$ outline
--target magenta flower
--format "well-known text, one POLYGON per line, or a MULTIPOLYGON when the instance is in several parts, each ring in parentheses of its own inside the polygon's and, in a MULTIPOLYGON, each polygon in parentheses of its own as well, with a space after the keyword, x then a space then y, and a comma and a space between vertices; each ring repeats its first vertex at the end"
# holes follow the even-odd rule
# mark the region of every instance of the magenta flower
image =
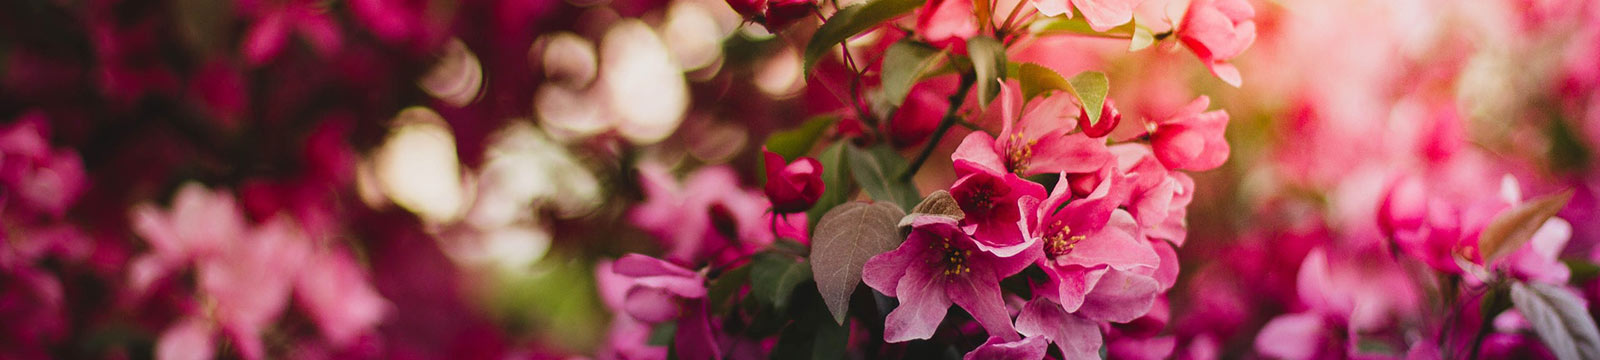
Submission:
POLYGON ((264 2, 256 1, 240 1, 241 8, 248 15, 256 19, 249 28, 241 45, 244 58, 252 65, 262 65, 276 58, 288 44, 290 34, 297 32, 318 52, 324 56, 333 56, 342 48, 343 40, 337 25, 319 5, 308 1, 264 2))
MULTIPOLYGON (((0 128, 0 187, 5 190, 0 202, 8 212, 14 209, 24 210, 32 214, 40 214, 60 218, 87 188, 87 182, 82 163, 77 154, 70 150, 53 150, 48 142, 49 122, 43 112, 34 111, 23 114, 17 122, 0 128)), ((14 218, 20 214, 10 214, 14 218)))
POLYGON ((899 342, 931 338, 952 303, 965 309, 989 334, 1011 342, 1018 339, 1002 297, 998 283, 1002 278, 1018 273, 1033 260, 1028 256, 1000 257, 979 248, 979 244, 951 219, 927 215, 914 221, 911 235, 895 250, 874 256, 864 266, 863 281, 875 290, 900 300, 900 304, 886 318, 884 341, 899 342))
POLYGON ((1096 322, 1065 310, 1057 303, 1042 297, 1038 297, 1026 303, 1016 319, 1016 329, 1022 334, 1030 338, 1043 338, 1058 346, 1066 359, 1086 359, 1099 357, 1098 351, 1103 343, 1099 326, 1096 322))
POLYGON ((962 174, 951 187, 950 193, 965 214, 964 223, 976 227, 975 238, 980 249, 1002 257, 1009 257, 1021 252, 1031 244, 1025 234, 1028 230, 1024 198, 1038 199, 1046 194, 1043 186, 1010 173, 996 173, 958 159, 956 166, 958 174, 962 174))
MULTIPOLYGON (((1185 222, 1188 205, 1193 201, 1195 181, 1186 174, 1166 169, 1148 147, 1137 144, 1120 144, 1108 148, 1116 160, 1114 169, 1124 170, 1131 190, 1123 205, 1141 226, 1141 230, 1147 238, 1168 241, 1179 246, 1184 243, 1187 233, 1185 222)), ((1074 194, 1086 196, 1090 191, 1077 186, 1080 182, 1074 178, 1074 194)), ((1092 179, 1097 181, 1107 176, 1112 168, 1108 166, 1092 179)))
POLYGON ((1297 291, 1305 311, 1278 316, 1266 324, 1256 338, 1255 349, 1265 355, 1280 358, 1301 359, 1341 354, 1345 351, 1355 352, 1360 334, 1379 333, 1394 324, 1409 321, 1404 317, 1415 316, 1421 300, 1417 290, 1402 268, 1388 257, 1360 255, 1376 250, 1352 251, 1329 251, 1319 247, 1306 255, 1297 275, 1297 291))
POLYGON ((1236 87, 1241 84, 1242 78, 1237 68, 1225 61, 1239 55, 1253 43, 1256 37, 1256 26, 1252 19, 1255 15, 1253 7, 1246 0, 1196 0, 1192 1, 1177 33, 1180 40, 1193 51, 1215 76, 1236 87))
POLYGON ((811 15, 816 6, 814 0, 771 0, 765 10, 763 25, 770 31, 775 32, 783 30, 796 21, 803 19, 811 15))
POLYGON ((1103 140, 1091 138, 1082 132, 1067 134, 1074 129, 1074 122, 1065 117, 1073 99, 1066 95, 1055 95, 1036 102, 1018 119, 1012 115, 1012 109, 1020 107, 1014 104, 1020 96, 1010 85, 1001 91, 1000 105, 1003 126, 998 140, 983 132, 973 132, 967 136, 952 155, 952 160, 963 160, 995 172, 1009 172, 1025 176, 1048 173, 1081 173, 1094 171, 1111 158, 1107 152, 1103 140))
POLYGON ((1071 191, 1061 186, 1039 205, 1030 208, 1034 214, 1031 238, 1035 239, 1035 252, 1041 254, 1036 260, 1048 276, 1041 295, 1063 305, 1067 312, 1077 312, 1086 305, 1088 295, 1103 281, 1119 281, 1106 286, 1106 295, 1138 300, 1119 305, 1133 305, 1133 308, 1108 308, 1103 311, 1086 311, 1084 315, 1097 320, 1125 322, 1143 314, 1153 299, 1157 285, 1150 276, 1160 264, 1159 256, 1140 233, 1138 224, 1128 212, 1118 208, 1130 189, 1116 178, 1107 178, 1089 196, 1069 202, 1071 191))
POLYGON ((1050 16, 1064 15, 1069 18, 1074 14, 1068 5, 1075 7, 1082 13, 1092 29, 1096 31, 1105 31, 1117 26, 1127 23, 1133 19, 1134 11, 1142 0, 1033 0, 1032 2, 1041 15, 1050 16))
MULTIPOLYGON (((629 211, 629 219, 635 225, 649 232, 669 248, 665 258, 680 262, 698 264, 709 260, 721 262, 731 261, 771 243, 774 238, 771 219, 763 215, 772 207, 760 193, 742 189, 732 168, 721 166, 703 168, 691 174, 681 186, 666 169, 658 165, 648 163, 639 165, 640 183, 647 200, 629 211)), ((783 217, 786 223, 804 223, 804 216, 796 214, 783 217)))
MULTIPOLYGON (((620 311, 635 320, 649 324, 677 320, 677 329, 674 334, 674 345, 677 357, 687 359, 720 359, 720 348, 704 301, 707 291, 703 275, 666 261, 638 254, 628 254, 608 266, 602 265, 598 277, 601 281, 602 294, 610 306, 619 304, 615 295, 617 289, 625 287, 620 303, 620 311)), ((654 353, 635 344, 626 344, 618 351, 654 353)), ((620 337, 637 337, 637 327, 620 329, 625 333, 612 335, 620 337)))
POLYGON ((824 191, 824 185, 821 178, 822 166, 816 159, 808 157, 800 157, 787 165, 781 155, 763 149, 767 181, 764 190, 773 207, 773 212, 784 213, 793 213, 806 211, 815 203, 824 191))
POLYGON ((1093 124, 1090 123, 1089 116, 1084 108, 1080 107, 1080 111, 1077 120, 1078 127, 1083 130, 1083 134, 1091 138, 1099 138, 1107 136, 1117 127, 1122 117, 1109 98, 1103 104, 1099 119, 1093 124))
POLYGON ((1209 105, 1209 97, 1201 96, 1178 111, 1174 115, 1151 125, 1151 146, 1157 158, 1169 169, 1179 169, 1195 171, 1203 171, 1215 168, 1223 164, 1228 158, 1230 149, 1224 135, 1229 117, 1226 111, 1220 110, 1204 112, 1209 105))

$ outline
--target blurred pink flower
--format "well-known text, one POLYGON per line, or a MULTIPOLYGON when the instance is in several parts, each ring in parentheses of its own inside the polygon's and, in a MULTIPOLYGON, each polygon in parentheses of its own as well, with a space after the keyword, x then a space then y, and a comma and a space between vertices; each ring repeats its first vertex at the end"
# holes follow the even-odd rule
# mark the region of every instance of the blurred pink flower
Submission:
POLYGON ((325 249, 306 260, 303 268, 293 283, 297 301, 314 320, 328 342, 336 348, 348 347, 361 336, 375 329, 379 322, 392 311, 392 306, 377 292, 353 258, 345 252, 332 249, 325 249))
MULTIPOLYGON (((41 110, 24 113, 15 123, 0 128, 0 206, 10 201, 6 198, 15 199, 20 206, 3 206, 5 210, 22 209, 29 213, 46 215, 55 218, 62 217, 84 192, 88 184, 82 163, 77 154, 70 150, 52 150, 48 141, 49 121, 41 110)), ((21 217, 24 213, 11 213, 12 217, 21 217)))
MULTIPOLYGON (((687 359, 720 359, 720 348, 703 299, 706 295, 705 278, 700 274, 666 261, 638 254, 628 254, 611 263, 602 263, 597 270, 602 299, 617 312, 643 324, 651 324, 676 320, 677 326, 674 335, 674 347, 677 357, 687 359)), ((648 339, 650 328, 623 323, 614 324, 608 343, 611 348, 602 352, 621 358, 629 358, 632 353, 652 358, 658 350, 639 341, 648 339)))
POLYGON ((1079 359, 1098 358, 1103 339, 1098 325, 1093 321, 1065 310, 1057 303, 1044 297, 1037 297, 1024 305, 1016 320, 1016 330, 1029 338, 1043 338, 1057 345, 1066 359, 1079 359))
POLYGON ((777 32, 786 28, 791 24, 797 21, 804 19, 813 15, 816 4, 814 0, 771 0, 768 3, 764 13, 764 25, 770 32, 777 32))
POLYGON ((329 17, 322 5, 306 0, 272 1, 249 0, 240 2, 241 10, 248 16, 254 18, 241 44, 243 57, 251 65, 258 66, 268 63, 277 57, 288 44, 290 33, 297 32, 322 56, 333 56, 343 48, 343 38, 336 23, 329 17))
POLYGON ((1234 87, 1241 85, 1242 79, 1238 69, 1226 61, 1239 55, 1256 40, 1256 25, 1253 20, 1256 12, 1247 0, 1193 0, 1177 32, 1179 38, 1210 70, 1216 76, 1234 87))
POLYGON ((978 243, 951 219, 926 215, 915 220, 911 234, 897 249, 869 258, 863 272, 863 282, 882 293, 900 300, 900 304, 886 318, 884 341, 897 342, 930 338, 938 327, 952 303, 962 307, 992 336, 1011 341, 1019 339, 1001 296, 999 281, 1024 269, 1032 261, 1026 256, 1000 257, 980 249, 978 243))
POLYGON ((979 28, 976 17, 973 12, 972 0, 928 0, 926 4, 918 10, 916 25, 916 33, 921 35, 927 42, 939 48, 950 49, 958 53, 965 53, 965 40, 978 34, 979 28))
POLYGON ((1029 337, 1009 342, 999 337, 990 336, 986 342, 963 356, 963 360, 998 359, 1043 359, 1048 349, 1049 342, 1044 337, 1029 337))
MULTIPOLYGON (((629 211, 629 220, 635 225, 649 232, 669 248, 665 258, 677 261, 697 264, 706 261, 727 262, 756 250, 773 242, 772 223, 764 214, 772 207, 760 193, 743 189, 732 169, 725 166, 706 167, 691 173, 681 186, 665 168, 654 164, 640 164, 639 169, 641 185, 647 200, 629 211)), ((804 215, 795 214, 783 218, 787 223, 804 222, 804 215)))
POLYGON ((1211 102, 1207 96, 1201 96, 1172 115, 1151 125, 1151 147, 1155 155, 1167 168, 1197 171, 1204 171, 1216 168, 1224 163, 1229 155, 1230 148, 1224 136, 1229 116, 1225 110, 1205 111, 1211 102))
POLYGON ((1135 0, 1034 0, 1033 3, 1041 15, 1050 16, 1064 15, 1069 19, 1073 14, 1072 10, 1068 7, 1069 3, 1083 14, 1092 29, 1096 31, 1105 31, 1133 20, 1134 10, 1141 1, 1135 0))

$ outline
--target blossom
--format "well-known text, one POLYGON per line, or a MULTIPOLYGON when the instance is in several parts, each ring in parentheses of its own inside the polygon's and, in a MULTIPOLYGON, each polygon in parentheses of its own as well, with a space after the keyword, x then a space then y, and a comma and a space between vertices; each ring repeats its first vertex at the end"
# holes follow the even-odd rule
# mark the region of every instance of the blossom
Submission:
POLYGON ((916 23, 916 33, 921 35, 927 42, 939 48, 952 49, 959 53, 965 53, 965 40, 978 34, 979 28, 976 17, 973 12, 972 0, 929 0, 919 11, 916 23))
POLYGON ((1194 0, 1190 4, 1181 26, 1177 31, 1177 36, 1208 68, 1216 76, 1229 84, 1238 87, 1242 81, 1241 75, 1236 67, 1226 61, 1239 55, 1253 43, 1256 37, 1256 26, 1253 20, 1255 13, 1253 8, 1246 0, 1194 0))
POLYGON ((1200 171, 1210 170, 1223 164, 1228 158, 1230 149, 1224 135, 1229 117, 1225 110, 1205 111, 1210 102, 1209 97, 1201 96, 1165 119, 1153 123, 1150 133, 1152 149, 1157 157, 1167 168, 1200 171))
POLYGON ((1098 358, 1102 342, 1099 326, 1093 321, 1065 310, 1058 304, 1044 297, 1037 297, 1024 305, 1016 320, 1016 329, 1028 338, 1041 337, 1058 346, 1066 359, 1077 359, 1098 358))
POLYGON ((815 8, 815 4, 813 0, 774 0, 769 2, 764 15, 764 21, 763 25, 771 31, 778 31, 788 27, 792 23, 810 16, 815 8))
POLYGON ((965 214, 965 223, 976 227, 975 237, 980 248, 999 256, 1008 257, 1020 252, 1030 244, 1025 236, 1027 225, 1024 198, 1038 199, 1046 193, 1043 186, 1010 173, 996 173, 972 166, 964 161, 957 161, 958 173, 964 173, 951 187, 950 193, 965 214))
POLYGON ((1100 116, 1094 124, 1091 124, 1086 108, 1080 107, 1080 112, 1077 121, 1078 127, 1082 129, 1084 135, 1093 138, 1100 138, 1109 135, 1116 127, 1120 122, 1122 116, 1115 107, 1113 102, 1107 99, 1102 106, 1100 116))
POLYGON ((991 335, 1010 342, 1018 339, 1001 296, 999 285, 1001 279, 1019 272, 1032 260, 1025 256, 1000 257, 979 248, 979 244, 952 219, 927 215, 914 221, 911 235, 897 249, 871 257, 864 266, 863 282, 877 291, 900 300, 900 305, 886 317, 884 341, 900 342, 931 337, 953 302, 964 309, 991 335))
POLYGON ((14 201, 20 206, 4 206, 8 212, 13 209, 26 209, 30 213, 60 218, 85 190, 87 185, 83 165, 77 154, 70 150, 51 149, 47 139, 50 122, 42 111, 33 111, 20 116, 17 122, 0 128, 0 187, 4 190, 4 196, 0 196, 0 205, 14 201))
POLYGON ((774 211, 780 213, 802 212, 810 208, 820 197, 825 188, 821 178, 822 166, 816 159, 808 157, 800 157, 787 164, 781 155, 763 149, 767 182, 764 189, 767 196, 772 203, 774 211))
POLYGON ((251 65, 261 65, 271 61, 280 54, 289 42, 288 37, 291 32, 298 32, 317 51, 323 55, 332 55, 341 49, 343 40, 337 26, 323 9, 319 9, 317 4, 307 1, 265 2, 253 2, 240 2, 246 5, 244 11, 257 19, 249 28, 241 45, 244 57, 251 65))
POLYGON ((1018 118, 1011 114, 1020 95, 1007 86, 1001 92, 999 104, 1002 108, 1002 129, 997 140, 982 132, 973 132, 966 137, 952 155, 952 160, 959 163, 963 161, 994 172, 1009 172, 1021 175, 1030 175, 1061 172, 1078 173, 1094 171, 1111 158, 1106 151, 1103 140, 1093 139, 1082 132, 1067 134, 1074 129, 1074 123, 1065 117, 1072 98, 1065 95, 1050 96, 1034 103, 1018 118))
POLYGON ((1069 18, 1074 14, 1067 5, 1075 7, 1082 13, 1092 29, 1096 31, 1106 31, 1116 26, 1127 23, 1133 19, 1134 11, 1141 1, 1136 0, 1032 0, 1041 15, 1050 16, 1064 15, 1069 18))
MULTIPOLYGON (((633 224, 649 232, 669 248, 666 257, 671 260, 689 263, 699 263, 705 261, 730 261, 773 242, 772 221, 763 215, 771 207, 760 193, 743 189, 731 168, 720 166, 703 168, 693 173, 680 185, 664 167, 652 164, 643 164, 639 168, 641 186, 646 196, 646 201, 630 210, 628 217, 633 224)), ((789 224, 804 216, 797 214, 783 217, 789 224)))
POLYGON ((1265 355, 1282 358, 1312 358, 1331 350, 1341 355, 1343 351, 1358 352, 1356 345, 1366 334, 1381 333, 1384 328, 1403 320, 1402 316, 1414 316, 1420 301, 1417 291, 1398 264, 1387 257, 1376 257, 1361 255, 1373 249, 1317 248, 1306 255, 1297 275, 1297 289, 1304 311, 1277 316, 1264 326, 1255 341, 1255 349, 1265 355))
POLYGON ((1144 240, 1132 215, 1118 207, 1129 190, 1128 186, 1117 183, 1117 179, 1107 178, 1089 196, 1069 202, 1071 191, 1063 187, 1057 187, 1050 197, 1030 208, 1034 252, 1041 254, 1036 261, 1049 277, 1043 286, 1042 295, 1060 304, 1069 312, 1076 312, 1085 306, 1092 307, 1083 314, 1098 320, 1127 321, 1143 314, 1153 300, 1157 284, 1151 275, 1160 263, 1160 258, 1149 242, 1144 240), (1101 291, 1098 286, 1103 282, 1110 282, 1104 291, 1106 295, 1133 301, 1115 302, 1088 302, 1088 293, 1101 291), (1116 307, 1121 305, 1133 306, 1129 308, 1116 307))
MULTIPOLYGON (((704 276, 666 261, 638 254, 629 254, 608 265, 602 265, 597 276, 601 281, 602 293, 609 305, 620 305, 621 312, 642 323, 652 324, 673 320, 678 321, 673 341, 677 357, 689 359, 720 359, 720 352, 704 299, 707 293, 704 276), (620 300, 616 295, 622 288, 620 300)), ((614 350, 629 352, 643 352, 648 355, 655 352, 632 342, 614 350)), ((612 335, 637 339, 639 326, 619 328, 624 333, 612 335)))
POLYGON ((1000 337, 990 336, 988 340, 977 348, 963 356, 963 360, 992 359, 1043 359, 1048 348, 1048 341, 1042 337, 1029 337, 1014 341, 1007 342, 1000 337))

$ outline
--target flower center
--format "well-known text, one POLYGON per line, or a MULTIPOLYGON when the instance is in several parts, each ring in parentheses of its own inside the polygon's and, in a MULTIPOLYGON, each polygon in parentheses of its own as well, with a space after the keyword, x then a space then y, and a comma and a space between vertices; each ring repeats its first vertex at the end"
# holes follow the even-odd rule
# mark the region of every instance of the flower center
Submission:
POLYGON ((1028 168, 1028 163, 1033 155, 1032 147, 1037 143, 1037 140, 1028 140, 1024 141, 1022 134, 1014 134, 1010 139, 1006 147, 1006 156, 1005 160, 1007 168, 1011 169, 1014 174, 1023 175, 1028 168))
POLYGON ((966 250, 952 244, 951 238, 941 238, 941 241, 932 245, 934 249, 942 253, 940 260, 943 266, 942 274, 946 276, 953 276, 970 273, 971 269, 966 262, 971 255, 971 250, 966 250))
POLYGON ((1064 225, 1059 221, 1055 221, 1051 228, 1058 229, 1044 238, 1044 249, 1047 255, 1051 260, 1071 253, 1079 242, 1083 241, 1086 237, 1083 235, 1071 235, 1071 231, 1070 227, 1064 225))
POLYGON ((981 213, 986 213, 994 207, 995 203, 993 199, 995 192, 993 188, 990 184, 984 183, 982 184, 977 184, 970 194, 970 198, 973 209, 981 213))

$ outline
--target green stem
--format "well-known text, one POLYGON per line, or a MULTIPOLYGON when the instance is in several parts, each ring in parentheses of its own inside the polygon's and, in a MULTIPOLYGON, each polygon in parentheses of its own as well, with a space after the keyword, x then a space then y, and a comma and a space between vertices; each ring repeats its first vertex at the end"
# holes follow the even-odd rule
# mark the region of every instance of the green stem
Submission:
POLYGON ((956 93, 949 98, 949 107, 928 142, 913 161, 899 177, 901 181, 909 181, 918 171, 937 145, 941 142, 942 138, 948 131, 953 126, 960 120, 956 113, 964 102, 967 95, 975 83, 975 73, 962 73, 961 82, 956 93))

